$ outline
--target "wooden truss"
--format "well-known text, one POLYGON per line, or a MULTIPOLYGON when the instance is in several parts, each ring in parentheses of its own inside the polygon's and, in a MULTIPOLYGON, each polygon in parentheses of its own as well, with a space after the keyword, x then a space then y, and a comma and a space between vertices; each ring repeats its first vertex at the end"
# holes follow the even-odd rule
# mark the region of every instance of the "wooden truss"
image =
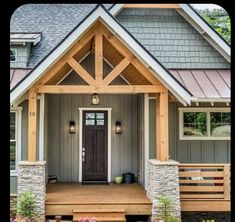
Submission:
POLYGON ((157 111, 157 159, 164 160, 168 159, 168 91, 148 68, 113 34, 99 21, 98 21, 76 42, 66 51, 62 57, 58 59, 56 63, 49 67, 42 77, 33 85, 29 91, 29 105, 28 152, 28 157, 29 161, 36 161, 36 133, 37 101, 37 93, 64 94, 87 94, 94 93, 107 94, 155 93, 158 102, 156 107, 157 111), (85 85, 60 85, 61 80, 72 70, 84 81, 85 85), (89 53, 94 54, 94 73, 91 73, 80 64, 89 53), (128 84, 112 85, 113 81, 120 76, 125 79, 128 84), (107 74, 104 74, 104 59, 114 68, 107 74))

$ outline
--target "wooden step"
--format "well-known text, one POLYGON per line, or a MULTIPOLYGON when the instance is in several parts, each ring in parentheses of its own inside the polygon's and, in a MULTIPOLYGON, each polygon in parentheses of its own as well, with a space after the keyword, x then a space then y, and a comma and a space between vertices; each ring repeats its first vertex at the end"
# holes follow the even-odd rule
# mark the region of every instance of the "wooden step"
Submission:
POLYGON ((85 209, 81 210, 73 210, 73 222, 78 222, 83 218, 96 218, 97 221, 102 222, 126 222, 125 215, 125 211, 124 209, 120 210, 112 209, 85 209))

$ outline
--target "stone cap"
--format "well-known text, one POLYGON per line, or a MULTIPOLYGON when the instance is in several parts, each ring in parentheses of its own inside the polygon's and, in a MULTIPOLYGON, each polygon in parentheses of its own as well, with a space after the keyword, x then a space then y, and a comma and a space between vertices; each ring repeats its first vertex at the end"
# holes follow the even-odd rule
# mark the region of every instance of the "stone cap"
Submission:
POLYGON ((148 162, 154 165, 169 165, 167 166, 172 165, 179 165, 179 162, 178 162, 174 160, 168 159, 170 160, 164 161, 163 161, 155 159, 151 159, 147 160, 150 161, 148 162))
POLYGON ((29 165, 27 166, 34 165, 45 165, 46 163, 46 161, 21 161, 17 163, 19 164, 17 165, 22 166, 26 166, 29 165))
POLYGON ((10 197, 13 198, 18 196, 18 195, 14 193, 10 193, 10 197))

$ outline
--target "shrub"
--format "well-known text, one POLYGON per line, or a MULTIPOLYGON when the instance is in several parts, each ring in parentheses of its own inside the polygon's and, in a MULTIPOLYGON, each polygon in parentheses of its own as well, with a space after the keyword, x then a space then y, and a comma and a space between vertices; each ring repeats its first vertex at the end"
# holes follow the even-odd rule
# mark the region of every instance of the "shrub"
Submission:
POLYGON ((36 199, 34 194, 31 194, 33 193, 29 191, 25 191, 19 196, 17 204, 17 216, 18 216, 29 219, 31 220, 31 219, 35 218, 36 214, 35 207, 36 199))
POLYGON ((173 215, 175 214, 174 204, 173 202, 169 197, 161 196, 157 198, 159 201, 159 206, 158 208, 159 216, 156 221, 173 222, 177 222, 179 221, 177 217, 173 215))

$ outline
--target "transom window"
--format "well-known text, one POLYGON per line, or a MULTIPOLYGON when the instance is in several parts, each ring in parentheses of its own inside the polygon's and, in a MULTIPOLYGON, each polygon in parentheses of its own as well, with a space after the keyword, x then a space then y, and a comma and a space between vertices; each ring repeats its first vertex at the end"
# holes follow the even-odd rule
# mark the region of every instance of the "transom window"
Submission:
POLYGON ((10 49, 10 61, 12 62, 16 62, 17 60, 17 50, 15 49, 10 49))
POLYGON ((90 113, 86 113, 86 125, 104 125, 104 113, 88 112, 90 113))
POLYGON ((187 139, 198 140, 204 139, 225 140, 229 140, 230 138, 231 119, 230 118, 230 108, 214 108, 179 108, 179 123, 180 129, 179 131, 181 140, 187 139))

